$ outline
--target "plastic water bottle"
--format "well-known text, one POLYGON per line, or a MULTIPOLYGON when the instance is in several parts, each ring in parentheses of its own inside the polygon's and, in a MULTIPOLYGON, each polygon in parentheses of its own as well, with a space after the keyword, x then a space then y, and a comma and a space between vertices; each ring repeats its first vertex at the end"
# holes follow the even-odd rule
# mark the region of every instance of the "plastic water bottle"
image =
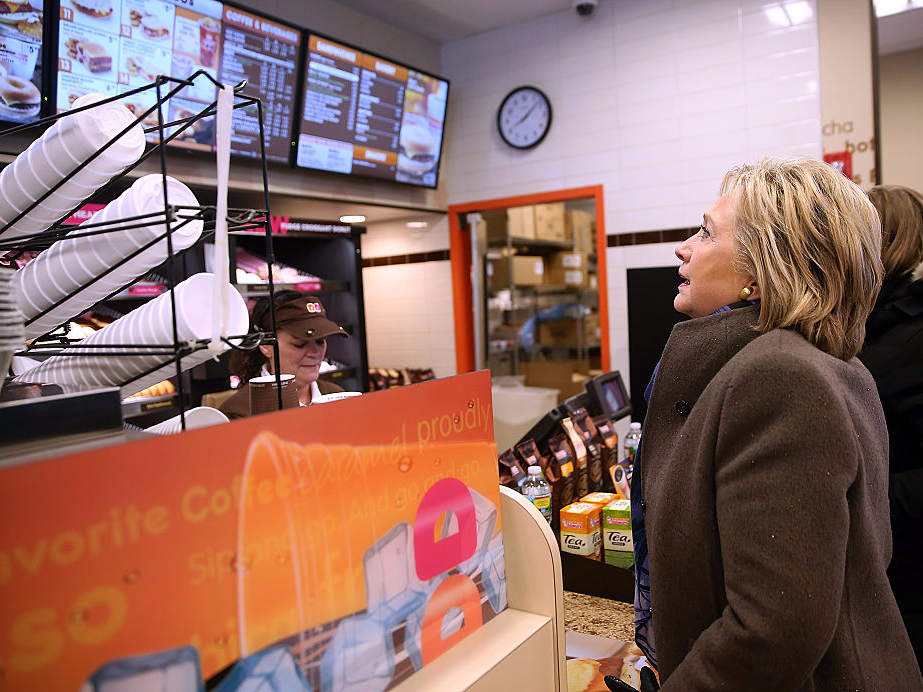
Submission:
POLYGON ((625 456, 622 462, 631 467, 634 465, 636 455, 642 435, 640 422, 631 422, 629 431, 625 438, 624 444, 625 456))
POLYGON ((550 486, 543 476, 540 465, 533 465, 528 467, 528 477, 522 484, 521 488, 522 492, 534 505, 550 525, 552 519, 551 494, 550 486))

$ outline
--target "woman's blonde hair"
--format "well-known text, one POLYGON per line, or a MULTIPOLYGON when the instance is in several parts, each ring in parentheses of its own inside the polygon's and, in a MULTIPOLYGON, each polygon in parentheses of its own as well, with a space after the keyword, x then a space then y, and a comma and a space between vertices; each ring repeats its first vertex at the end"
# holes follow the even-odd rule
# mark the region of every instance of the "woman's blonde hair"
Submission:
POLYGON ((730 170, 722 182, 721 193, 728 196, 736 214, 735 231, 739 247, 738 268, 756 277, 761 297, 758 330, 762 332, 777 328, 794 328, 822 351, 847 361, 863 346, 866 319, 873 306, 882 282, 881 235, 877 212, 861 189, 827 163, 805 158, 766 159, 730 170))
POLYGON ((878 211, 881 222, 882 238, 882 259, 886 277, 900 276, 913 272, 923 261, 923 195, 913 189, 896 185, 882 185, 871 188, 868 193, 869 199, 878 211))

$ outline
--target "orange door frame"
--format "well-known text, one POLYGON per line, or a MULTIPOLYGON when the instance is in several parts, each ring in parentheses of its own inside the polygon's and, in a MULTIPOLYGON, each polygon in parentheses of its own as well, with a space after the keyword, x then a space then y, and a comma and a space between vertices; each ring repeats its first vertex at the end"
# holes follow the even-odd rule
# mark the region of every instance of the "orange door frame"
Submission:
POLYGON ((599 185, 579 188, 480 201, 448 206, 455 334, 456 364, 458 374, 472 371, 475 367, 475 353, 471 275, 470 231, 460 220, 465 214, 484 210, 592 198, 595 203, 599 303, 601 338, 601 368, 605 373, 610 367, 606 252, 607 246, 604 220, 603 187, 599 185))

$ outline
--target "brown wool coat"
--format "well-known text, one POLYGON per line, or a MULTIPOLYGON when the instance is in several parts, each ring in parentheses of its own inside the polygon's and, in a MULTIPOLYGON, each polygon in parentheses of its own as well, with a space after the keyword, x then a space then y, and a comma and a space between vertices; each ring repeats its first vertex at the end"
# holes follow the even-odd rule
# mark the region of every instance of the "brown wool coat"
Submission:
POLYGON ((797 690, 923 690, 921 677, 886 576, 891 547, 887 492, 888 476, 888 435, 873 379, 857 359, 845 362, 825 354, 792 330, 776 330, 760 335, 751 329, 759 314, 755 306, 677 324, 666 345, 645 422, 641 453, 643 498, 648 542, 654 634, 664 692, 710 690, 743 692, 797 690))
MULTIPOLYGON (((249 417, 250 413, 249 393, 248 384, 243 384, 238 389, 236 393, 230 397, 220 405, 219 409, 232 420, 238 418, 249 417)), ((331 382, 319 379, 317 382, 318 388, 321 394, 326 394, 344 391, 342 387, 331 382)))

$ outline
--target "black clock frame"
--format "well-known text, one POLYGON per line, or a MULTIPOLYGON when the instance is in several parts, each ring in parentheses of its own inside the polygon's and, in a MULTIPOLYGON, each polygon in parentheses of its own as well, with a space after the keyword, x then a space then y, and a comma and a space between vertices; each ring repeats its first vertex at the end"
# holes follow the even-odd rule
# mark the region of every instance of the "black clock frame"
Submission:
POLYGON ((498 131, 502 140, 509 146, 516 149, 525 150, 534 148, 544 140, 551 128, 553 117, 553 112, 551 102, 547 94, 537 87, 530 85, 523 85, 515 88, 508 93, 503 99, 498 109, 496 119, 498 131), (508 101, 517 94, 527 90, 536 92, 546 104, 548 111, 548 118, 547 123, 540 137, 532 143, 525 145, 516 144, 507 139, 503 131, 501 120, 504 108, 508 101))

